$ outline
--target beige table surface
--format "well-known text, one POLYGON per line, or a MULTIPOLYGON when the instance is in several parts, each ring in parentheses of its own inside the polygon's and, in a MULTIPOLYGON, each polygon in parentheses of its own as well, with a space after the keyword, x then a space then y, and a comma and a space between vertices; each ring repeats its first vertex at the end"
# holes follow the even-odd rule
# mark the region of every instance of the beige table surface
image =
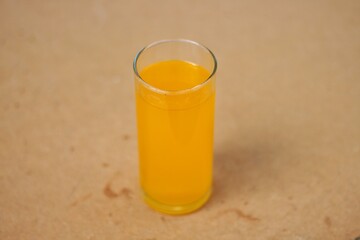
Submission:
POLYGON ((174 1, 10 1, 0 1, 0 240, 15 239, 128 239, 132 240, 215 239, 353 240, 360 235, 360 1, 200 1, 196 0, 174 1), (149 209, 142 201, 139 189, 132 61, 135 54, 139 49, 155 40, 178 37, 193 39, 203 43, 214 51, 219 61, 217 88, 214 193, 207 205, 199 211, 190 215, 175 217, 160 214, 149 209))

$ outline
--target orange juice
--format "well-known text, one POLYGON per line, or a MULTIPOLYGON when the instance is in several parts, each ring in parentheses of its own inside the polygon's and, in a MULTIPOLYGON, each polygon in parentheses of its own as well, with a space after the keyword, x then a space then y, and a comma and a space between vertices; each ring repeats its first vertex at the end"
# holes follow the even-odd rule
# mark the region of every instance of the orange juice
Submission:
POLYGON ((145 196, 145 200, 151 207, 163 212, 174 214, 180 214, 192 211, 203 205, 211 195, 212 173, 213 143, 214 109, 215 93, 213 80, 207 80, 211 74, 203 67, 188 62, 177 60, 170 60, 155 63, 146 67, 139 73, 141 78, 152 87, 137 83, 136 90, 138 136, 140 167, 140 181, 145 196), (160 90, 155 92, 153 88, 160 90))

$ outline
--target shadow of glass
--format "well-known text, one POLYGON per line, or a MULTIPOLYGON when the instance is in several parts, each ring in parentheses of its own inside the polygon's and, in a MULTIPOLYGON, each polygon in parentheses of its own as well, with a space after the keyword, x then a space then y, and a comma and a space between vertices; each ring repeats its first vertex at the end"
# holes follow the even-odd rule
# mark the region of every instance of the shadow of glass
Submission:
POLYGON ((269 192, 272 190, 273 184, 281 170, 278 166, 281 162, 281 158, 277 158, 281 152, 281 148, 274 143, 266 142, 243 146, 234 142, 232 143, 228 143, 215 150, 214 161, 214 178, 212 202, 215 203, 222 203, 235 200, 247 204, 249 196, 253 196, 257 191, 266 189, 266 191, 261 193, 269 192))

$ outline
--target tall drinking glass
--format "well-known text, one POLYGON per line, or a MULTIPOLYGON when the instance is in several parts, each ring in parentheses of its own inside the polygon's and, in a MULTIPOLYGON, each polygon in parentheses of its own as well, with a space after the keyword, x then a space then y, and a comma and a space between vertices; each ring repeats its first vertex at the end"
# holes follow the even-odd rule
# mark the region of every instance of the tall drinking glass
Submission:
POLYGON ((136 102, 140 180, 145 202, 154 209, 169 214, 183 214, 191 212, 201 207, 209 199, 212 189, 213 143, 215 88, 215 76, 217 64, 214 54, 207 48, 196 42, 188 40, 177 39, 160 41, 151 44, 142 49, 135 57, 133 65, 135 76, 136 102))

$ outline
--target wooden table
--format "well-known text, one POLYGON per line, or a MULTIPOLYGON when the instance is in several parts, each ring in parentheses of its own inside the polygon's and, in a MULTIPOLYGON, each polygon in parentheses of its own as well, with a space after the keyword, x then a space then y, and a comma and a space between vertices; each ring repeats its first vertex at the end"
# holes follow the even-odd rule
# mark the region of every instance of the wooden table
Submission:
POLYGON ((0 239, 69 239, 200 240, 262 239, 279 240, 354 240, 360 233, 360 1, 158 1, 52 1, 0 1, 0 239), (178 217, 163 215, 151 210, 143 203, 139 189, 132 61, 138 49, 154 41, 168 38, 187 38, 201 42, 214 51, 219 61, 217 88, 214 194, 206 206, 193 214, 178 217))

